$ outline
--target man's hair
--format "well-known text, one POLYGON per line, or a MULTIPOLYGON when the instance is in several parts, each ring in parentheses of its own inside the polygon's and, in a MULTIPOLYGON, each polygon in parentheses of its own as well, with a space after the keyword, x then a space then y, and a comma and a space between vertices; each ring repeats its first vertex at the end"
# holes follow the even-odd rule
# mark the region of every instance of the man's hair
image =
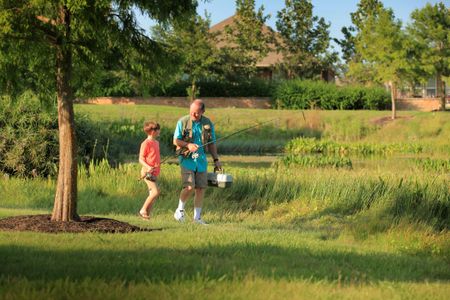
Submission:
POLYGON ((191 105, 195 103, 196 102, 198 102, 200 104, 200 108, 204 113, 205 109, 205 105, 204 102, 200 99, 195 99, 192 103, 191 105))
POLYGON ((150 134, 150 132, 156 130, 160 129, 160 124, 152 121, 145 121, 144 124, 143 129, 145 133, 150 134))

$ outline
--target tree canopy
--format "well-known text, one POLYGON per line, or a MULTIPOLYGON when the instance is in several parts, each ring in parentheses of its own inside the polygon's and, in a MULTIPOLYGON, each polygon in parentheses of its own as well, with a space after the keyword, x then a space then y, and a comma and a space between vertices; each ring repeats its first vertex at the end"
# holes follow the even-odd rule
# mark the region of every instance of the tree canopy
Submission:
POLYGON ((414 10, 411 16, 412 22, 407 29, 415 48, 420 50, 414 53, 414 57, 419 63, 416 67, 423 72, 422 80, 425 80, 436 75, 437 81, 437 93, 441 98, 441 109, 445 109, 445 82, 443 77, 450 77, 450 10, 441 2, 434 5, 428 4, 423 8, 414 10))
POLYGON ((58 105, 59 149, 59 170, 52 219, 62 221, 75 220, 79 219, 77 212, 77 146, 74 133, 73 90, 73 76, 74 66, 85 66, 85 80, 89 80, 89 66, 101 64, 114 56, 115 62, 130 66, 133 71, 142 72, 157 58, 160 52, 157 44, 145 35, 137 23, 134 10, 139 9, 143 14, 162 22, 171 21, 195 12, 196 1, 174 0, 124 1, 70 1, 22 1, 0 0, 0 70, 6 70, 5 74, 0 74, 0 82, 3 93, 15 94, 31 86, 38 92, 56 96, 58 105), (34 85, 26 83, 30 79, 37 79, 34 85), (138 64, 129 62, 136 59, 138 64), (16 84, 15 78, 20 79, 16 84))
POLYGON ((337 61, 337 54, 328 52, 330 44, 329 28, 330 24, 323 19, 313 15, 313 6, 310 0, 285 0, 285 8, 278 12, 276 24, 281 40, 278 47, 279 51, 283 54, 284 60, 280 66, 287 74, 289 78, 297 77, 308 78, 313 78, 323 70, 330 68, 337 61))
MULTIPOLYGON (((197 96, 198 92, 197 81, 202 78, 213 75, 213 69, 217 62, 217 50, 215 47, 215 35, 209 31, 210 25, 210 21, 208 17, 204 18, 198 15, 192 15, 189 19, 176 22, 169 27, 158 25, 153 28, 153 35, 157 41, 161 43, 165 49, 175 57, 179 58, 179 65, 182 73, 188 76, 191 83, 191 88, 187 91, 192 100, 197 96)), ((174 73, 179 75, 179 72, 174 73)))

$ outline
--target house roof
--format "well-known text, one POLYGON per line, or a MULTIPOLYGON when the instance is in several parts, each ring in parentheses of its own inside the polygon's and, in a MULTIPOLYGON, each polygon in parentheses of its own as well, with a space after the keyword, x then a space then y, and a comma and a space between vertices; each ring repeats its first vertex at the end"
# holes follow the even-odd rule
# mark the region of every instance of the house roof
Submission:
MULTIPOLYGON (((214 33, 218 31, 219 41, 216 46, 220 48, 227 46, 233 46, 233 44, 227 43, 224 39, 224 32, 226 27, 232 25, 236 19, 236 15, 234 15, 214 25, 210 28, 210 32, 214 33)), ((283 60, 283 55, 277 52, 275 46, 272 42, 269 46, 269 50, 268 54, 256 63, 256 67, 269 67, 275 65, 283 60)), ((280 40, 279 34, 268 26, 264 24, 262 27, 262 32, 267 33, 271 32, 275 34, 275 39, 280 40)))

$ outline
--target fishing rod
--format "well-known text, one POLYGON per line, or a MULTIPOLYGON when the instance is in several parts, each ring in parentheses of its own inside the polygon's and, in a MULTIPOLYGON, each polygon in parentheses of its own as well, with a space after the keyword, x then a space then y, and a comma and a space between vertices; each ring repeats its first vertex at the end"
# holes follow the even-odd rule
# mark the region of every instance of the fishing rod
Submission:
MULTIPOLYGON (((222 137, 218 138, 214 141, 212 141, 199 145, 198 149, 202 148, 210 144, 216 143, 220 141, 235 135, 249 130, 257 127, 274 121, 278 119, 276 118, 254 125, 248 127, 237 131, 222 137)), ((187 148, 183 147, 175 151, 175 156, 177 156, 182 155, 187 156, 191 154, 190 150, 186 152, 187 148)), ((167 157, 159 164, 161 164, 166 161, 172 157, 172 155, 171 155, 167 157)))
MULTIPOLYGON (((216 143, 220 141, 240 133, 244 132, 262 125, 268 123, 275 121, 278 118, 275 118, 252 126, 242 129, 225 136, 218 138, 214 141, 210 141, 201 145, 199 145, 198 149, 202 148, 210 144, 216 143)), ((187 154, 183 154, 183 150, 185 150, 188 148, 184 147, 179 149, 176 151, 177 156, 182 154, 185 156, 187 156, 191 154, 191 152, 189 151, 185 153, 187 154)))
MULTIPOLYGON (((219 138, 214 141, 211 141, 203 144, 198 147, 198 149, 202 148, 210 144, 216 143, 220 141, 235 135, 249 130, 257 127, 274 121, 278 119, 276 118, 270 120, 242 129, 225 136, 219 138)), ((189 150, 185 147, 183 147, 175 151, 174 155, 170 155, 163 159, 160 163, 160 165, 161 165, 174 156, 177 156, 182 155, 188 157, 192 152, 185 150, 189 150)), ((140 180, 146 178, 147 174, 147 172, 145 175, 140 178, 140 180)))

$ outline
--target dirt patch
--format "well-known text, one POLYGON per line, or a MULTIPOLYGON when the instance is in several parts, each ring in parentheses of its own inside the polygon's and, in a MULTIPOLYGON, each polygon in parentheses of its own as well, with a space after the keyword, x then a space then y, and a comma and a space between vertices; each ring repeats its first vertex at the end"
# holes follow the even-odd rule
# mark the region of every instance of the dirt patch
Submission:
POLYGON ((373 124, 382 126, 387 124, 388 123, 401 119, 409 120, 414 118, 414 116, 397 116, 395 120, 394 120, 389 116, 385 116, 387 117, 376 118, 371 120, 370 122, 373 124))
POLYGON ((77 222, 74 221, 64 222, 51 221, 51 215, 26 215, 24 216, 17 216, 0 219, 0 230, 15 231, 29 231, 49 233, 77 233, 90 232, 113 233, 125 233, 147 231, 152 231, 156 229, 143 228, 126 223, 111 219, 88 216, 82 216, 81 221, 77 222))

